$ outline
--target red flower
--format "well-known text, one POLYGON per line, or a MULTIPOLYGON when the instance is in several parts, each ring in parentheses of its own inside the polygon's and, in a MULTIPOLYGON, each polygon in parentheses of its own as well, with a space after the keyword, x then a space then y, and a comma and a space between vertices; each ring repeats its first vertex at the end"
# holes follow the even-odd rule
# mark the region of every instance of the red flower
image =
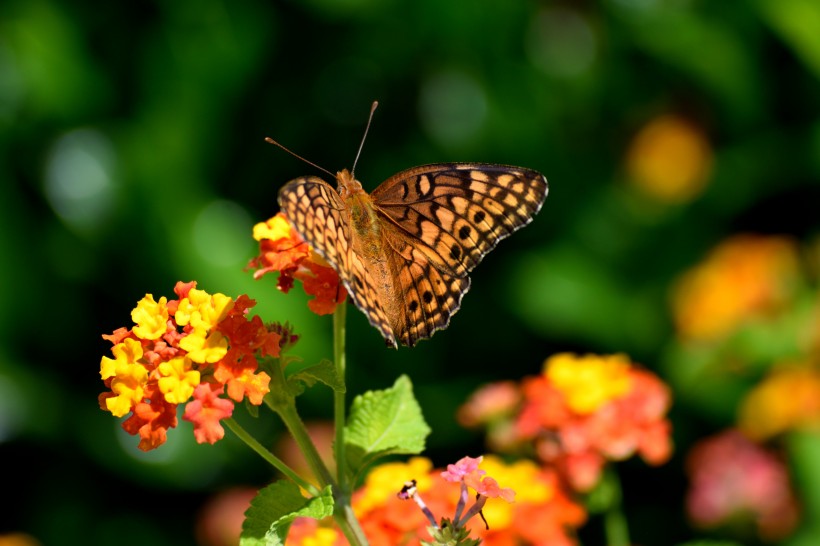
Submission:
POLYGON ((123 422, 123 429, 130 434, 134 435, 139 434, 141 439, 138 446, 142 451, 148 451, 157 447, 165 442, 167 430, 177 426, 176 404, 167 403, 154 384, 153 388, 146 388, 145 398, 149 401, 136 404, 130 417, 123 422))
POLYGON ((302 281, 305 292, 316 297, 308 302, 308 306, 315 314, 324 315, 333 313, 337 305, 345 300, 346 292, 336 271, 331 268, 328 263, 312 250, 291 227, 284 214, 280 212, 266 222, 254 225, 254 237, 260 244, 260 255, 250 261, 247 267, 255 269, 254 278, 258 279, 270 272, 279 271, 277 287, 286 294, 292 287, 295 279, 302 281))

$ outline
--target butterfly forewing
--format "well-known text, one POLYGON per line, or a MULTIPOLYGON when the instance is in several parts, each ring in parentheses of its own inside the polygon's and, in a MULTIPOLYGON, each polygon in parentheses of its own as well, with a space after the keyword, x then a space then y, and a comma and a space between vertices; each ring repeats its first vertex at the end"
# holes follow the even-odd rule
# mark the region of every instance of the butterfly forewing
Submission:
MULTIPOLYGON (((315 177, 304 177, 288 183, 280 192, 280 205, 298 233, 337 270, 354 303, 381 332, 388 344, 396 346, 396 339, 409 346, 447 326, 470 285, 468 274, 499 241, 530 222, 542 205, 548 190, 546 179, 537 171, 500 165, 456 163, 421 166, 394 175, 373 191, 369 200, 346 202, 330 185, 315 177), (351 208, 364 206, 376 213, 379 230, 358 232, 350 226, 351 208), (379 256, 367 256, 360 250, 378 248, 379 256), (387 272, 376 280, 370 271, 387 272)), ((342 195, 361 190, 346 188, 342 195)))
POLYGON ((418 239, 426 245, 424 251, 438 269, 447 268, 452 275, 466 276, 499 241, 530 222, 541 206, 547 194, 547 180, 538 172, 521 168, 490 164, 460 164, 456 163, 421 166, 398 173, 379 186, 372 194, 374 203, 387 219, 409 235, 418 239))
POLYGON ((279 202, 281 210, 285 213, 289 221, 303 239, 309 243, 338 272, 349 272, 348 252, 350 237, 350 229, 344 202, 335 190, 328 183, 317 177, 310 176, 295 179, 282 187, 279 193, 279 202))

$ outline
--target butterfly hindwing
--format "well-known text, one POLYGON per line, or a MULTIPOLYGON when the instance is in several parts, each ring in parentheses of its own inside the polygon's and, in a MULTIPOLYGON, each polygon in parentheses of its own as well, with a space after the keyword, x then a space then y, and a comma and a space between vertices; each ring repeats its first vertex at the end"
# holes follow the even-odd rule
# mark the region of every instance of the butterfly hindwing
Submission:
POLYGON ((418 340, 430 338, 436 330, 444 329, 448 326, 451 316, 459 309, 463 295, 469 290, 470 280, 468 276, 458 277, 439 270, 431 264, 426 255, 418 246, 414 240, 395 228, 388 228, 385 238, 387 245, 393 252, 387 253, 391 268, 397 281, 397 289, 400 295, 399 304, 393 326, 395 336, 405 345, 413 347, 418 340))

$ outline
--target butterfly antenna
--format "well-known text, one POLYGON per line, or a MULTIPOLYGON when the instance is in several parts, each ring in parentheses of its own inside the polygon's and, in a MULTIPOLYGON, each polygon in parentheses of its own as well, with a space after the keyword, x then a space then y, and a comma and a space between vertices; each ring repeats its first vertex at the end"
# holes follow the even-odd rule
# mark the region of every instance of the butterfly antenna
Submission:
POLYGON ((351 170, 351 176, 353 176, 355 172, 355 168, 362 150, 363 149, 363 145, 373 118, 374 113, 379 104, 375 100, 372 104, 370 113, 366 127, 357 153, 351 170))
POLYGON ((336 175, 299 155, 295 153, 270 137, 265 137, 265 141, 271 144, 273 144, 290 154, 308 164, 326 173, 332 177, 335 178, 336 175))

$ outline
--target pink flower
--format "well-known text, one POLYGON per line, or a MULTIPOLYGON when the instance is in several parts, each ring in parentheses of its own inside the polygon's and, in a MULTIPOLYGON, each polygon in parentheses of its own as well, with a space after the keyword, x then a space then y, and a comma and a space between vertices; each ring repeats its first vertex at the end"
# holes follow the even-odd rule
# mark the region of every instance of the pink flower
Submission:
POLYGON ((687 470, 691 483, 686 502, 689 515, 695 524, 704 528, 712 528, 731 522, 744 522, 751 527, 765 540, 773 540, 785 537, 794 529, 798 518, 796 501, 792 491, 786 466, 780 458, 770 451, 752 442, 736 430, 728 430, 699 442, 690 452, 687 459, 687 470))
POLYGON ((194 434, 198 443, 208 443, 213 444, 224 437, 224 430, 219 421, 232 415, 234 405, 232 401, 219 397, 224 391, 224 386, 219 386, 215 391, 209 383, 202 383, 196 387, 193 394, 194 400, 187 404, 183 419, 194 423, 194 434))

